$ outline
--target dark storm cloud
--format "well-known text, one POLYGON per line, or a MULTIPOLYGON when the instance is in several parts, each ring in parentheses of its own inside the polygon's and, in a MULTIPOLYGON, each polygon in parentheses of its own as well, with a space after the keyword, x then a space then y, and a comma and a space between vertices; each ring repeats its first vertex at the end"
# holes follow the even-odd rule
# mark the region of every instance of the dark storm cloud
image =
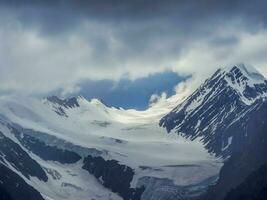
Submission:
MULTIPOLYGON (((78 30, 82 23, 89 21, 92 23, 97 23, 107 27, 113 27, 112 34, 124 44, 131 46, 130 52, 124 51, 123 52, 135 55, 135 53, 151 48, 156 41, 166 44, 169 48, 167 53, 174 52, 177 54, 186 43, 199 38, 206 37, 218 26, 224 26, 228 20, 240 19, 244 22, 241 28, 250 31, 255 31, 259 25, 266 24, 267 13, 265 11, 265 1, 233 0, 216 1, 212 0, 119 0, 22 0, 2 0, 0 4, 2 9, 15 17, 23 26, 37 29, 46 36, 56 36, 61 38, 78 30)), ((87 42, 93 43, 97 54, 107 50, 106 38, 97 37, 87 42)), ((94 32, 94 26, 88 30, 94 32)))
POLYGON ((261 23, 266 24, 267 14, 265 11, 266 5, 265 0, 257 0, 253 1, 247 0, 225 0, 221 1, 211 0, 135 0, 45 0, 2 0, 0 3, 2 8, 6 9, 10 12, 15 13, 21 22, 26 26, 40 26, 47 34, 52 33, 60 33, 63 31, 72 31, 82 20, 92 20, 114 24, 129 23, 131 22, 131 26, 136 26, 145 24, 149 27, 156 21, 163 24, 157 24, 159 32, 168 27, 169 31, 178 30, 181 32, 192 31, 199 28, 202 32, 208 26, 216 26, 212 23, 222 23, 234 17, 241 18, 249 23, 261 23), (204 26, 202 31, 200 26, 204 26), (172 29, 169 25, 173 25, 172 29))
MULTIPOLYGON (((210 37, 214 30, 221 26, 225 26, 235 20, 242 20, 242 27, 237 27, 250 32, 257 30, 261 25, 265 25, 267 16, 264 1, 234 0, 215 1, 211 0, 128 0, 44 0, 5 0, 1 2, 1 8, 10 15, 14 15, 21 25, 29 29, 33 28, 38 30, 40 34, 46 37, 55 37, 62 40, 66 36, 78 33, 84 37, 84 42, 93 46, 95 58, 96 59, 101 55, 101 61, 109 58, 114 49, 110 49, 108 38, 104 33, 109 31, 111 35, 123 45, 127 47, 122 49, 116 56, 120 56, 124 58, 131 57, 144 57, 151 58, 160 56, 167 59, 172 56, 178 56, 187 45, 199 39, 210 37), (79 30, 82 24, 88 22, 95 24, 97 26, 89 26, 87 31, 79 30), (161 44, 160 48, 155 47, 156 42, 161 44), (89 34, 96 32, 93 36, 89 34), (154 52, 149 50, 155 48, 154 52)), ((228 38, 212 38, 207 42, 224 44, 233 39, 233 35, 228 38)))
POLYGON ((85 79, 96 80, 111 79, 116 80, 124 78, 134 79, 148 76, 152 74, 170 70, 175 72, 188 74, 195 73, 203 75, 207 71, 211 71, 216 67, 233 62, 247 62, 263 68, 267 66, 267 59, 263 56, 267 49, 266 32, 267 17, 266 6, 266 1, 254 0, 223 0, 219 1, 205 0, 119 0, 45 0, 0 0, 0 58, 1 62, 0 69, 0 90, 21 89, 26 88, 30 91, 36 91, 47 92, 62 88, 69 92, 77 91, 76 83, 85 79), (31 84, 40 80, 42 83, 31 84), (205 70, 200 69, 205 66, 205 70))

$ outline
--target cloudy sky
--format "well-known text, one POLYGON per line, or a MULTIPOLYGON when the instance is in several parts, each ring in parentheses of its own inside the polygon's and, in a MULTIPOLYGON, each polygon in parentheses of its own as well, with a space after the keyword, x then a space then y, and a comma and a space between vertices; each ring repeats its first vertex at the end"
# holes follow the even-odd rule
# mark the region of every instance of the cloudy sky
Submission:
POLYGON ((250 64, 267 76, 267 3, 263 0, 223 0, 219 1, 211 0, 86 0, 0 0, 0 93, 18 93, 32 95, 43 95, 57 93, 64 95, 73 95, 82 94, 90 98, 94 96, 101 98, 116 106, 122 104, 126 107, 144 108, 152 94, 166 91, 168 95, 172 94, 174 86, 192 75, 199 82, 205 78, 217 68, 223 66, 242 62, 250 64), (135 95, 142 96, 142 100, 136 100, 135 95), (121 95, 130 97, 122 100, 121 95))

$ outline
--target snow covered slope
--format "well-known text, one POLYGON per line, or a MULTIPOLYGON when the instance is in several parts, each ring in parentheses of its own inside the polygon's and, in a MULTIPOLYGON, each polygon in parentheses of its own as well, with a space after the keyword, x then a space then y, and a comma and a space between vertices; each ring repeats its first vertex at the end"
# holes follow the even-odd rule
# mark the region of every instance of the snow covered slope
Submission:
POLYGON ((173 130, 181 135, 191 139, 200 138, 204 142, 207 149, 217 155, 226 157, 230 155, 232 151, 237 151, 242 143, 246 142, 246 123, 241 121, 240 119, 249 114, 252 110, 256 109, 257 105, 267 97, 267 80, 258 72, 252 67, 241 64, 235 66, 222 68, 217 71, 213 76, 205 81, 196 91, 164 117, 160 120, 160 125, 164 127, 169 131, 173 130))
MULTIPOLYGON (((42 101, 30 98, 0 97, 0 108, 1 132, 15 143, 37 163, 46 174, 48 180, 40 180, 32 175, 24 176, 18 168, 10 168, 45 197, 43 198, 57 200, 65 199, 76 200, 89 198, 94 199, 153 199, 159 190, 164 190, 162 199, 168 198, 174 199, 182 193, 188 196, 193 196, 216 177, 221 166, 219 160, 207 152, 202 143, 198 140, 192 141, 175 134, 166 134, 165 129, 158 126, 158 120, 167 112, 169 108, 159 109, 155 106, 146 111, 126 110, 110 107, 95 99, 89 101, 81 97, 63 100, 56 97, 51 97, 42 101)), ((3 165, 10 167, 9 161, 0 161, 3 165)))
MULTIPOLYGON (((234 151, 238 151, 241 145, 246 142, 246 123, 250 118, 250 113, 254 112, 265 99, 267 92, 267 80, 254 69, 241 64, 236 66, 220 69, 188 98, 182 95, 176 95, 166 100, 160 100, 144 111, 126 110, 119 108, 109 107, 97 99, 87 100, 82 97, 63 99, 53 96, 43 100, 10 96, 0 96, 0 141, 4 144, 0 148, 0 166, 12 176, 14 181, 33 194, 40 193, 44 199, 53 200, 83 200, 89 198, 99 200, 111 199, 140 200, 158 200, 183 198, 192 199, 216 179, 222 165, 221 160, 214 155, 228 157, 234 151), (159 119, 163 127, 158 126, 159 119)), ((4 184, 0 184, 0 188, 10 192, 13 186, 8 187, 4 184)), ((6 177, 0 177, 2 183, 7 182, 6 177)))

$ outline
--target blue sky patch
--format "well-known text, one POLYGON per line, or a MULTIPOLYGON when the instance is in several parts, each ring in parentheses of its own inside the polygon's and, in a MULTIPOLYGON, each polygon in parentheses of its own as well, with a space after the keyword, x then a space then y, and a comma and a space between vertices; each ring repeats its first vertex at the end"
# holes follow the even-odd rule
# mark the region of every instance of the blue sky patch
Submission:
POLYGON ((166 92, 168 96, 172 95, 174 93, 173 89, 178 83, 185 80, 190 77, 181 76, 174 72, 168 71, 166 72, 153 74, 148 76, 148 77, 136 79, 137 80, 122 79, 116 82, 112 80, 101 80, 99 81, 85 80, 78 85, 81 89, 78 94, 71 94, 74 95, 81 95, 88 99, 97 98, 103 100, 107 104, 111 106, 127 108, 132 108, 140 110, 146 109, 149 104, 149 100, 152 94, 161 94, 162 92, 166 92))

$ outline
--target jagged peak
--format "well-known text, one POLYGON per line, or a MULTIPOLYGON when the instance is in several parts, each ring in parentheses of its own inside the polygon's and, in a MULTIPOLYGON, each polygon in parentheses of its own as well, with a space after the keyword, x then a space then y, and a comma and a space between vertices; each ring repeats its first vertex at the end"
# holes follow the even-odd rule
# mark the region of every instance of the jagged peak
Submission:
POLYGON ((230 66, 220 68, 209 78, 191 95, 181 104, 174 109, 177 113, 185 107, 187 112, 190 112, 199 107, 200 105, 205 103, 210 97, 219 93, 223 92, 222 94, 230 88, 232 92, 239 96, 239 98, 244 104, 248 105, 252 104, 259 99, 263 99, 267 98, 267 82, 263 75, 260 74, 256 69, 251 66, 242 64, 230 66))
POLYGON ((253 66, 248 64, 240 63, 236 63, 238 64, 230 65, 226 66, 221 68, 222 70, 230 72, 228 71, 230 71, 234 68, 238 68, 242 70, 242 71, 246 71, 248 73, 259 73, 259 71, 253 66))
POLYGON ((257 99, 262 98, 267 98, 267 81, 263 75, 256 69, 253 66, 242 64, 243 63, 224 67, 218 69, 212 77, 208 79, 202 86, 201 89, 213 88, 216 82, 220 81, 221 83, 226 85, 231 88, 239 95, 241 99, 245 104, 249 105, 256 101, 257 99))
POLYGON ((82 96, 72 97, 65 98, 61 98, 55 95, 53 95, 46 98, 44 99, 47 101, 53 104, 58 104, 56 105, 62 106, 66 108, 72 108, 77 107, 82 103, 88 103, 94 106, 101 107, 110 107, 101 99, 93 98, 89 100, 82 96))
POLYGON ((59 97, 55 95, 54 95, 47 97, 46 100, 54 104, 59 104, 57 105, 63 106, 67 108, 68 107, 72 108, 73 107, 78 107, 79 105, 78 101, 80 97, 76 98, 78 97, 74 97, 66 98, 64 99, 59 97))
POLYGON ((235 79, 244 80, 252 84, 257 84, 262 83, 266 81, 265 77, 255 68, 251 65, 241 63, 239 64, 233 65, 220 68, 221 73, 228 75, 230 74, 234 75, 234 77, 235 79))
MULTIPOLYGON (((267 97, 267 81, 257 70, 252 67, 241 64, 219 68, 213 75, 209 78, 196 90, 181 104, 180 104, 168 114, 160 120, 160 125, 166 128, 168 132, 174 131, 183 136, 193 139, 199 137, 210 151, 227 157, 231 151, 232 140, 234 141, 240 138, 235 138, 236 129, 232 133, 227 130, 233 131, 227 128, 240 120, 245 118, 248 113, 254 111, 267 97)), ((238 124, 238 129, 243 128, 244 124, 238 124)))

